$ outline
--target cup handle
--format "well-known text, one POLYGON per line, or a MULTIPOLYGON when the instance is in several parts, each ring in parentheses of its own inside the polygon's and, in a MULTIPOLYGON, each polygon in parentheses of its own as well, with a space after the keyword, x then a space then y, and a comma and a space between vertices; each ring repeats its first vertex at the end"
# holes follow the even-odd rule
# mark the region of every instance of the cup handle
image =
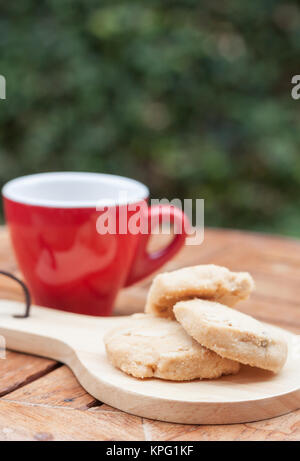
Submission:
POLYGON ((146 234, 142 234, 133 260, 133 264, 128 275, 124 286, 126 287, 131 285, 146 277, 157 270, 175 255, 181 248, 184 244, 190 224, 189 220, 185 213, 177 207, 170 205, 156 205, 147 208, 148 217, 148 229, 151 229, 151 224, 153 221, 161 223, 167 219, 168 219, 173 226, 179 229, 179 233, 175 233, 172 241, 168 246, 158 251, 151 253, 147 252, 147 245, 151 235, 151 231, 146 234))

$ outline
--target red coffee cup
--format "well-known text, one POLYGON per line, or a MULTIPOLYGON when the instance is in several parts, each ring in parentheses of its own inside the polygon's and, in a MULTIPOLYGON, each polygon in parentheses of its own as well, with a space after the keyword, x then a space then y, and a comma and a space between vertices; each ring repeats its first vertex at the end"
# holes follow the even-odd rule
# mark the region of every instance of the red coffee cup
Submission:
POLYGON ((158 269, 178 252, 184 243, 188 226, 188 219, 181 210, 169 205, 148 206, 149 189, 144 185, 134 180, 118 176, 94 173, 60 172, 58 173, 44 173, 17 178, 7 183, 2 190, 5 214, 18 263, 36 304, 72 312, 100 316, 111 315, 115 299, 120 289, 135 283, 158 269), (129 225, 135 216, 140 209, 140 220, 149 224, 155 217, 161 222, 166 219, 183 231, 176 234, 169 246, 155 253, 148 253, 146 248, 151 232, 151 228, 146 233, 129 231, 129 225), (99 220, 104 212, 116 217, 116 233, 99 233, 99 220), (126 231, 120 232, 119 227, 121 218, 124 226, 124 215, 126 220, 126 231))

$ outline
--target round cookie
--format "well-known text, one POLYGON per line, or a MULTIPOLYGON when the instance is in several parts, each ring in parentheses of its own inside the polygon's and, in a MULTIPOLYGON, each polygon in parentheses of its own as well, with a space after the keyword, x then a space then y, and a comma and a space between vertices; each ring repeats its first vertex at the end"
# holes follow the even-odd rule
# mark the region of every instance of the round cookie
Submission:
POLYGON ((222 358, 214 352, 202 346, 185 332, 181 325, 175 321, 159 318, 144 314, 137 314, 126 320, 124 324, 106 333, 104 341, 108 358, 113 365, 124 372, 138 378, 150 378, 154 377, 169 380, 179 381, 192 380, 198 378, 217 378, 222 375, 235 374, 241 368, 238 362, 222 358))
POLYGON ((202 345, 214 351, 222 357, 234 360, 249 365, 277 372, 283 367, 287 357, 287 344, 272 327, 264 325, 252 317, 218 303, 197 299, 179 302, 174 307, 174 313, 176 318, 187 332, 202 345))
POLYGON ((247 298, 254 287, 254 282, 250 274, 246 272, 233 272, 224 267, 211 264, 207 265, 201 265, 182 268, 171 272, 167 272, 159 274, 155 277, 149 290, 146 303, 145 312, 153 314, 160 317, 170 318, 174 319, 173 306, 180 301, 196 298, 206 299, 227 305, 232 306, 239 301, 247 298))

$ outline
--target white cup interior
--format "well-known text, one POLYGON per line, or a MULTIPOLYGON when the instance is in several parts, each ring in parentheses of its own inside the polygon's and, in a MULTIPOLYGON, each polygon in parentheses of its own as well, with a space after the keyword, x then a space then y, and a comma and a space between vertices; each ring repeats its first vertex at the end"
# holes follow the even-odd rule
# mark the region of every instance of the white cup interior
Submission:
POLYGON ((3 196, 13 201, 25 204, 39 206, 65 208, 75 208, 105 206, 110 206, 134 203, 144 200, 149 196, 149 191, 147 187, 138 181, 124 177, 112 175, 96 173, 74 172, 56 172, 54 173, 44 173, 26 176, 17 178, 10 181, 3 187, 2 192, 3 196))

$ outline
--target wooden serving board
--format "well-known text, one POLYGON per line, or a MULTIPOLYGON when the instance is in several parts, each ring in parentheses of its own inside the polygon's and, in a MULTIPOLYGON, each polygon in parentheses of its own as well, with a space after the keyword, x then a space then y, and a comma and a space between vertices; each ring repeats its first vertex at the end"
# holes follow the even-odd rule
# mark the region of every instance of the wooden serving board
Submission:
POLYGON ((300 408, 300 337, 284 330, 280 330, 289 343, 289 359, 279 375, 255 368, 243 366, 239 374, 235 376, 227 376, 217 380, 196 380, 189 382, 174 382, 155 379, 140 380, 129 376, 114 368, 107 360, 103 340, 104 333, 109 329, 124 321, 125 317, 93 317, 67 313, 42 307, 32 307, 30 317, 22 319, 13 317, 13 313, 20 313, 24 307, 21 303, 10 301, 0 301, 0 334, 5 338, 7 348, 54 359, 64 363, 70 367, 80 383, 92 396, 109 405, 129 413, 143 417, 170 422, 193 424, 224 424, 256 421, 281 415, 300 408))

